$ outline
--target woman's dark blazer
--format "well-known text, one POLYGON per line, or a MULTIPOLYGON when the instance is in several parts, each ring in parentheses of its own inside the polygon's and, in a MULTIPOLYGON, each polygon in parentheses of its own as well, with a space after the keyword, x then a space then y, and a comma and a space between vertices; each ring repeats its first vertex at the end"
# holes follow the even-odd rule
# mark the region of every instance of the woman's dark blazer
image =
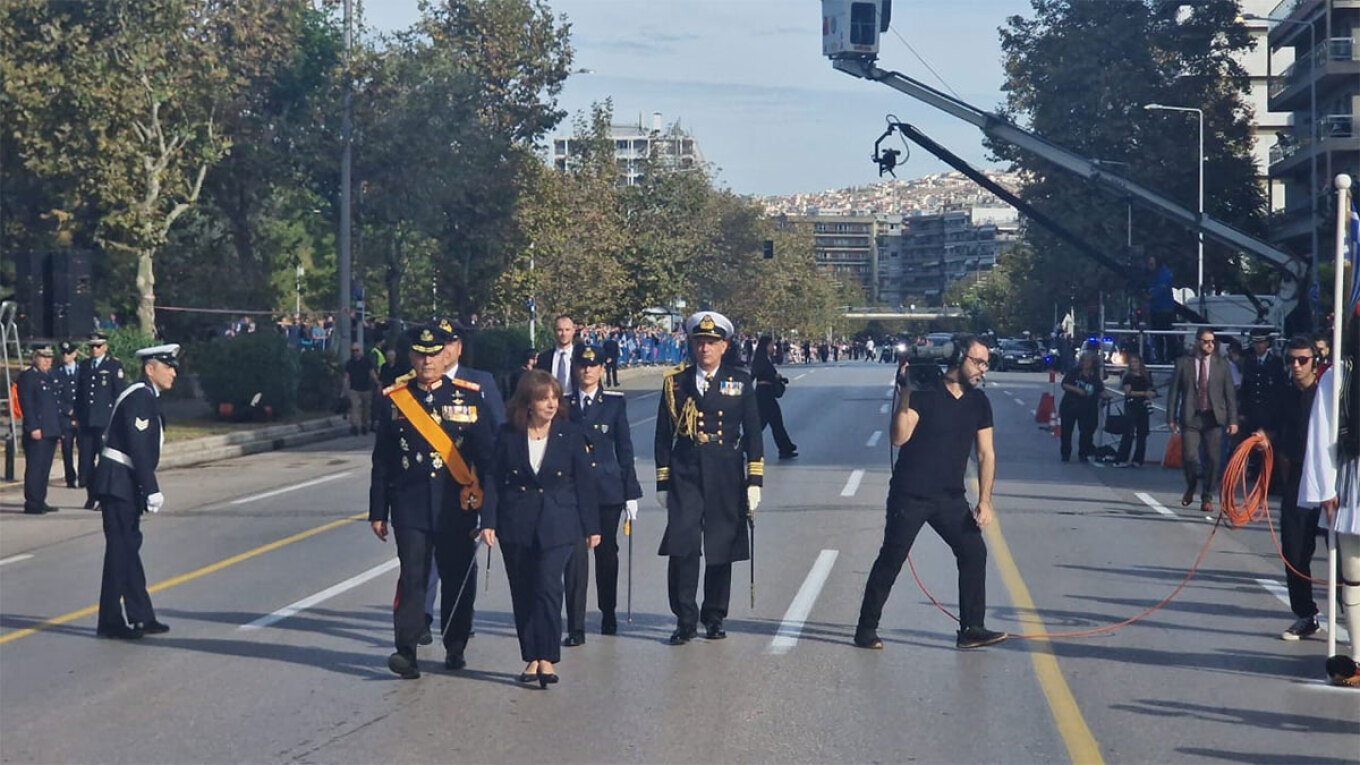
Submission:
POLYGON ((527 434, 508 423, 500 428, 492 470, 499 500, 488 513, 484 508, 482 515, 483 527, 494 529, 499 540, 509 544, 530 546, 536 543, 542 548, 575 543, 588 536, 601 534, 597 497, 584 435, 578 424, 557 419, 551 424, 545 453, 539 472, 535 474, 529 464, 527 434))

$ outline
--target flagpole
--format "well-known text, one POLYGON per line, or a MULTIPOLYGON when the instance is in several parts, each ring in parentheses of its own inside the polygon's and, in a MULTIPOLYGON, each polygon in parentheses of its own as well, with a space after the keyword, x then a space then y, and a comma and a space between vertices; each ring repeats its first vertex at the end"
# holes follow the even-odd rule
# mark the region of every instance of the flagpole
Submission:
MULTIPOLYGON (((1343 369, 1342 324, 1351 308, 1346 304, 1344 288, 1346 257, 1346 238, 1351 208, 1352 179, 1345 173, 1336 175, 1334 182, 1337 193, 1337 222, 1335 236, 1335 264, 1332 339, 1331 343, 1333 363, 1331 369, 1331 409, 1332 413, 1330 443, 1339 449, 1339 436, 1343 369)), ((1328 576, 1327 599, 1329 610, 1327 640, 1327 657, 1336 656, 1336 637, 1338 629, 1336 601, 1337 587, 1336 565, 1337 559, 1335 520, 1329 521, 1328 540, 1328 576)), ((1360 241, 1352 244, 1360 249, 1360 241)), ((1352 635, 1352 640, 1360 639, 1360 636, 1352 635)), ((1340 486, 1336 493, 1340 500, 1340 486)), ((1352 274, 1352 280, 1360 275, 1352 274)))

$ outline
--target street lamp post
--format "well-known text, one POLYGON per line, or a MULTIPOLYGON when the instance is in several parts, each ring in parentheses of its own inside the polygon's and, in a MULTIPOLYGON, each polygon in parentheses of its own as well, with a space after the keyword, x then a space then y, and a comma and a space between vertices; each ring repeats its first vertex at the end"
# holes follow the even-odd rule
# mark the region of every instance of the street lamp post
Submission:
MULTIPOLYGON (((1198 108, 1174 106, 1153 103, 1144 105, 1144 109, 1149 111, 1156 110, 1186 112, 1196 114, 1198 119, 1198 150, 1199 154, 1198 169, 1198 197, 1197 208, 1199 225, 1203 225, 1204 207, 1204 129, 1203 110, 1198 108)), ((1201 315, 1205 310, 1204 285, 1204 238, 1202 229, 1197 228, 1197 258, 1198 262, 1197 277, 1197 294, 1200 300, 1201 315)))
MULTIPOLYGON (((1310 213, 1311 243, 1310 266, 1311 278, 1310 303, 1318 292, 1318 261, 1320 245, 1319 239, 1318 202, 1319 194, 1317 142, 1320 138, 1317 105, 1317 73, 1311 70, 1317 65, 1316 57, 1318 52, 1316 37, 1316 26, 1311 22, 1253 14, 1244 14, 1238 17, 1239 21, 1252 20, 1308 27, 1310 39, 1309 53, 1310 101, 1310 131, 1311 135, 1308 149, 1311 153, 1310 160, 1310 213)), ((1310 304, 1309 311, 1313 315, 1313 306, 1310 304)))

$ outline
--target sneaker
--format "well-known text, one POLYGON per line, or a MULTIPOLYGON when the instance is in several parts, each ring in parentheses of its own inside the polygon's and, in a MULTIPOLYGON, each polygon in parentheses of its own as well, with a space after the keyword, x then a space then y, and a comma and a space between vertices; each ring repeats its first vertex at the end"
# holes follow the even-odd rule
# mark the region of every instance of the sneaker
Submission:
POLYGON ((1110 462, 1110 467, 1117 468, 1126 468, 1130 467, 1130 463, 1125 462, 1117 460, 1111 463, 1110 462))
POLYGON ((961 649, 979 648, 999 643, 1005 640, 1009 637, 1008 633, 991 631, 981 627, 965 627, 957 632, 956 646, 961 649))
POLYGON ((1287 629, 1280 635, 1283 640, 1296 641, 1312 635, 1319 630, 1319 625, 1315 616, 1312 616, 1298 619, 1287 629))

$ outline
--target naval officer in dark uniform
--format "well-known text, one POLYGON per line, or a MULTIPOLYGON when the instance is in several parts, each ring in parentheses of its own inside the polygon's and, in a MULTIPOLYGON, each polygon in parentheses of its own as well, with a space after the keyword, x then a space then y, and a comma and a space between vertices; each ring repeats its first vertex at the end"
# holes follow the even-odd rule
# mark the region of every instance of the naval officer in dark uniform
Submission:
POLYGON ((671 370, 665 377, 657 421, 655 447, 658 501, 667 511, 668 521, 659 552, 668 558, 668 589, 671 607, 678 625, 669 642, 680 646, 697 636, 697 624, 703 622, 708 639, 722 639, 730 595, 732 562, 750 559, 747 519, 753 515, 759 503, 764 470, 762 430, 752 379, 745 370, 720 363, 733 333, 732 323, 718 312, 704 311, 692 315, 685 324, 694 363, 671 370), (701 553, 706 560, 703 609, 696 605, 701 553))
POLYGON ((65 483, 69 489, 79 487, 75 449, 76 420, 75 405, 77 393, 78 366, 76 360, 78 348, 75 343, 67 341, 59 344, 58 348, 61 358, 61 363, 53 368, 52 375, 57 385, 60 414, 61 430, 59 440, 63 462, 65 483))
MULTIPOLYGON (((607 357, 602 350, 587 346, 574 358, 576 391, 567 402, 569 420, 582 427, 590 454, 599 510, 602 541, 595 549, 597 602, 602 614, 601 633, 607 635, 617 634, 618 529, 621 516, 626 511, 630 520, 636 519, 641 490, 636 471, 625 397, 622 392, 603 390, 601 385, 607 357)), ((565 575, 567 635, 562 645, 573 648, 584 643, 589 560, 586 542, 581 538, 568 563, 565 575)))
POLYGON ((23 445, 25 457, 24 486, 24 513, 38 515, 58 510, 46 502, 51 467, 61 430, 58 382, 51 372, 54 354, 50 344, 35 344, 32 348, 31 367, 20 374, 16 382, 20 409, 23 414, 23 445))
POLYGON ((415 650, 425 627, 424 606, 433 556, 443 574, 441 618, 446 669, 457 670, 466 666, 464 655, 477 587, 473 566, 480 508, 484 513, 496 500, 489 477, 495 438, 479 390, 464 381, 444 378, 447 334, 435 325, 412 328, 409 359, 416 376, 384 389, 377 409, 378 423, 372 458, 369 517, 374 534, 386 542, 390 521, 401 565, 394 616, 395 652, 388 659, 389 670, 408 680, 420 676, 415 650), (444 455, 421 428, 432 428, 452 442, 452 449, 479 482, 480 501, 468 502, 474 485, 457 480, 444 455))
POLYGON ((101 637, 133 639, 169 631, 169 627, 156 620, 140 556, 142 537, 139 520, 144 512, 157 513, 165 503, 155 473, 159 461, 165 425, 158 397, 173 386, 178 370, 179 345, 167 344, 137 350, 144 378, 121 393, 113 408, 91 487, 101 509, 106 545, 100 596, 97 634, 101 637))
POLYGON ((86 510, 94 507, 95 497, 90 488, 97 458, 115 401, 126 385, 124 369, 120 361, 108 355, 107 336, 97 331, 88 340, 91 356, 79 364, 77 375, 76 417, 77 421, 78 482, 87 489, 86 510))

